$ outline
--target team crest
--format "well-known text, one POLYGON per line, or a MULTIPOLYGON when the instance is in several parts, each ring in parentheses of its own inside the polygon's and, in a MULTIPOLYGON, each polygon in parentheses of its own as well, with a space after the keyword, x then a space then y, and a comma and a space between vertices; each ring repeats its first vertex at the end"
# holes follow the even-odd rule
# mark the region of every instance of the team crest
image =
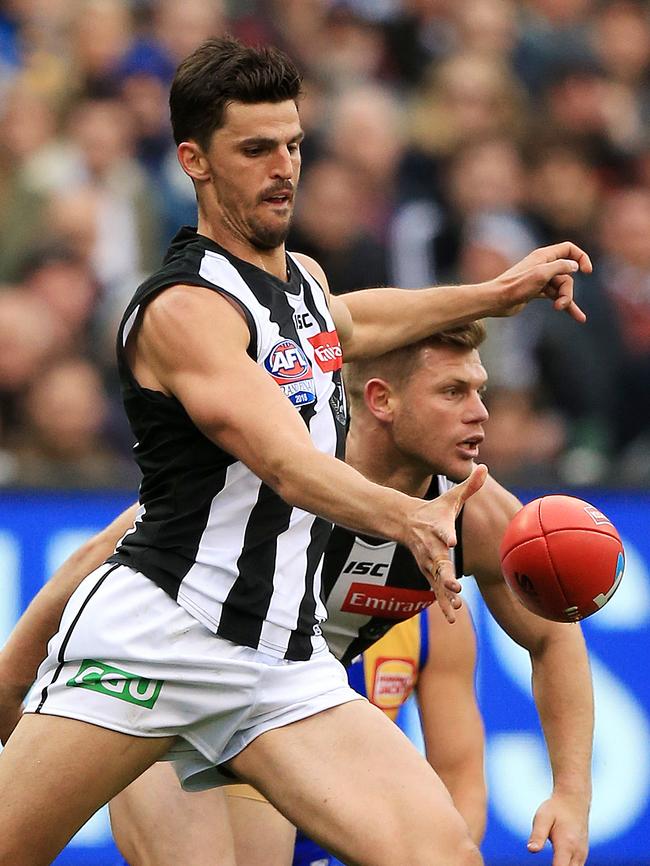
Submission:
POLYGON ((279 342, 271 349, 264 362, 264 366, 294 406, 300 407, 314 403, 316 399, 315 385, 310 364, 304 352, 299 345, 292 340, 286 339, 279 342))

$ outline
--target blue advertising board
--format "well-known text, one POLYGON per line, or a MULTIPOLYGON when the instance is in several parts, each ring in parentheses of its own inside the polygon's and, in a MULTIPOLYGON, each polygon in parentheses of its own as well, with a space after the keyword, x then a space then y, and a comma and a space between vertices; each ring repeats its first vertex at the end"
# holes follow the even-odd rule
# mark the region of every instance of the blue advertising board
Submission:
MULTIPOLYGON (((650 577, 650 496, 590 491, 586 497, 604 511, 618 527, 626 549, 627 566, 621 587, 606 608, 583 624, 591 659, 596 697, 596 720, 590 866, 648 866, 650 862, 650 577)), ((551 862, 550 850, 532 857, 525 848, 532 815, 550 790, 550 772, 530 689, 530 665, 527 654, 511 642, 494 624, 470 579, 463 590, 473 612, 479 643, 478 692, 487 735, 486 766, 490 793, 489 824, 483 850, 488 866, 548 866, 551 862)), ((107 524, 129 501, 127 496, 112 494, 0 493, 0 643, 3 642, 21 611, 60 562, 88 536, 107 524)), ((85 826, 56 861, 57 866, 113 866, 120 861, 111 841, 106 811, 102 810, 85 826)), ((414 709, 405 716, 405 726, 418 738, 414 709)))

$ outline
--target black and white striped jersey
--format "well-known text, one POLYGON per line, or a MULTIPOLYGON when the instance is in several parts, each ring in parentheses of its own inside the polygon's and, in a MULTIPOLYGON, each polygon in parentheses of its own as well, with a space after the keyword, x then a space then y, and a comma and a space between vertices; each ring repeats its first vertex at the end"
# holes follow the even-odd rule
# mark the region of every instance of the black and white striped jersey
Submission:
POLYGON ((326 645, 319 626, 327 615, 321 599, 321 560, 332 524, 285 502, 243 464, 202 435, 177 399, 138 386, 125 359, 124 346, 140 310, 161 290, 177 283, 203 286, 236 300, 245 314, 250 332, 249 355, 271 376, 302 417, 318 450, 342 457, 346 423, 346 406, 341 378, 342 353, 323 289, 295 258, 287 253, 287 283, 236 257, 192 228, 183 228, 174 239, 161 269, 139 287, 127 308, 118 332, 118 360, 124 403, 136 439, 135 456, 143 474, 140 490, 140 507, 134 530, 127 534, 110 560, 128 565, 148 576, 209 629, 226 639, 288 659, 306 659, 326 645))
MULTIPOLYGON (((434 602, 435 598, 429 582, 422 574, 411 552, 405 547, 394 542, 360 535, 335 525, 326 550, 323 568, 323 595, 328 611, 328 619, 322 628, 332 653, 347 666, 353 659, 378 640, 396 623, 414 616, 434 602)), ((462 553, 462 509, 456 522, 457 546, 449 551, 458 576, 463 574, 462 553)), ((443 476, 434 476, 425 498, 431 500, 452 487, 453 483, 443 476)))

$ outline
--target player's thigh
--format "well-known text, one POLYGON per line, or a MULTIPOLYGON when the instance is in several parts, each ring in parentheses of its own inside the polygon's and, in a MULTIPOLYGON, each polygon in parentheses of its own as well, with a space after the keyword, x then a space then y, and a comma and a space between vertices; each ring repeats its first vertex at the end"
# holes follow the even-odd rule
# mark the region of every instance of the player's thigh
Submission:
POLYGON ((174 738, 141 738, 119 733, 77 720, 41 714, 26 714, 20 721, 0 757, 0 866, 43 866, 50 863, 76 831, 104 804, 169 749, 174 738))
POLYGON ((170 763, 157 763, 114 798, 110 805, 111 823, 115 842, 130 866, 228 866, 234 866, 235 861, 232 838, 223 792, 219 789, 190 793, 183 791, 170 763))
POLYGON ((307 834, 351 866, 382 866, 406 861, 411 866, 479 866, 483 861, 471 842, 465 823, 455 809, 448 793, 430 766, 403 734, 384 714, 364 701, 353 701, 261 735, 231 761, 232 769, 266 795, 287 817, 307 834))
MULTIPOLYGON (((248 795, 225 788, 226 799, 234 840, 237 866, 292 866, 296 832, 294 825, 285 818, 265 799, 260 796, 248 795)), ((238 790, 249 786, 233 786, 238 790)))

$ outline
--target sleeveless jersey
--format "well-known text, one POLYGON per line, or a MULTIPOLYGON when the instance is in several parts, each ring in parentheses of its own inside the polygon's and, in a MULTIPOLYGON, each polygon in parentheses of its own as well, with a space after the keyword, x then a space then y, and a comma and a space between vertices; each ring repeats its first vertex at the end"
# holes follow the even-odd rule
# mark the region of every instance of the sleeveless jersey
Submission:
MULTIPOLYGON (((421 573, 413 556, 407 548, 394 542, 356 534, 336 525, 327 546, 323 568, 323 596, 327 607, 329 620, 324 625, 324 633, 331 650, 346 666, 380 638, 398 622, 408 619, 432 604, 435 599, 429 582, 421 573)), ((456 522, 457 546, 450 551, 457 575, 462 575, 462 510, 456 522)), ((424 499, 431 500, 452 487, 453 483, 443 476, 434 476, 424 499)))
POLYGON ((342 457, 346 423, 346 406, 341 379, 342 353, 323 289, 295 258, 287 254, 287 283, 236 257, 192 228, 183 228, 174 239, 160 270, 138 288, 119 326, 117 348, 124 405, 136 440, 134 454, 143 474, 140 490, 140 507, 134 529, 123 538, 111 560, 133 567, 154 581, 206 627, 223 638, 291 660, 303 660, 326 647, 319 624, 327 617, 321 597, 321 560, 332 524, 285 502, 242 463, 201 434, 177 399, 140 386, 133 376, 125 355, 126 340, 142 308, 164 288, 179 284, 199 285, 233 299, 244 313, 250 333, 249 355, 263 368, 299 412, 318 450, 342 457))

